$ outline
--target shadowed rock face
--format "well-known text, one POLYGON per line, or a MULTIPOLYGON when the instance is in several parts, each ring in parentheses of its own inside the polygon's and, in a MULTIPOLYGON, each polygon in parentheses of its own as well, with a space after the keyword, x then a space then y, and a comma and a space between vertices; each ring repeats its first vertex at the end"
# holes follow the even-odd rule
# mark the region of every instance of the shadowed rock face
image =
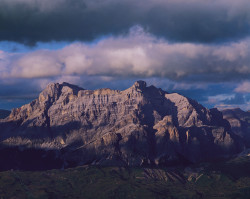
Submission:
POLYGON ((148 87, 144 81, 136 81, 133 86, 123 91, 106 89, 86 90, 67 83, 60 84, 56 83, 50 84, 41 93, 38 98, 30 103, 12 111, 9 117, 0 121, 0 142, 3 148, 17 146, 23 150, 28 148, 59 151, 58 156, 64 161, 64 165, 96 164, 109 165, 131 165, 135 166, 149 164, 166 165, 189 162, 195 162, 214 159, 233 154, 242 150, 242 146, 237 137, 231 131, 229 123, 223 119, 222 113, 216 109, 208 110, 195 101, 175 93, 170 94, 153 86, 148 87))
POLYGON ((9 116, 10 112, 11 111, 5 110, 0 109, 0 119, 3 119, 9 116))
POLYGON ((238 108, 234 109, 226 109, 222 111, 224 119, 228 120, 232 128, 232 132, 241 137, 247 148, 250 148, 250 111, 248 111, 246 112, 238 108))

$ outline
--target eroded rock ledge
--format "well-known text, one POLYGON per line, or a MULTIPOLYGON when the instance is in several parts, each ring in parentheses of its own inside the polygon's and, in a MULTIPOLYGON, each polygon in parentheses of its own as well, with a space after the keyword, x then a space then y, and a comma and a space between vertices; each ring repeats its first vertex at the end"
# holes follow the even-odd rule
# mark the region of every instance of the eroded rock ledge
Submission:
POLYGON ((7 119, 0 120, 0 142, 2 147, 18 147, 23 149, 54 150, 59 151, 58 156, 63 159, 64 165, 73 164, 131 165, 135 166, 148 164, 165 165, 187 162, 194 162, 212 160, 234 154, 241 151, 244 147, 237 135, 233 134, 229 123, 223 119, 222 113, 215 109, 207 109, 195 101, 179 94, 175 93, 170 94, 153 86, 148 87, 144 81, 136 81, 133 86, 123 91, 107 89, 87 90, 68 83, 51 83, 42 91, 37 99, 28 104, 13 110, 7 119))

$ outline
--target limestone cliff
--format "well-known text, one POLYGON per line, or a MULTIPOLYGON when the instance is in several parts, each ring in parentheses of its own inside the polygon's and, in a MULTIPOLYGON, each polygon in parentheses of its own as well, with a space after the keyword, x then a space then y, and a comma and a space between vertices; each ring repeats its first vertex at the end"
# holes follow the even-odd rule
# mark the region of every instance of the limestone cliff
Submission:
POLYGON ((65 165, 70 164, 76 165, 85 164, 120 165, 143 165, 147 164, 168 165, 183 162, 194 162, 214 159, 236 153, 243 149, 237 137, 232 132, 229 124, 217 109, 208 110, 195 101, 176 93, 170 94, 153 86, 148 87, 144 81, 136 81, 133 86, 123 91, 106 89, 86 90, 67 83, 60 84, 56 83, 49 84, 41 93, 37 99, 28 104, 13 110, 7 119, 0 120, 0 142, 2 147, 18 146, 24 149, 58 150, 58 156, 63 159, 65 165))

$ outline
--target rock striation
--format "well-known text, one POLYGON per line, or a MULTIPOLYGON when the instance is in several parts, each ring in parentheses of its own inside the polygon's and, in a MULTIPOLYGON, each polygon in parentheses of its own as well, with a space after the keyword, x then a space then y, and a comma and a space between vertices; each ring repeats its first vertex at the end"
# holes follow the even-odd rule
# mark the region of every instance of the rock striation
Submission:
POLYGON ((133 86, 123 91, 108 89, 88 90, 66 83, 51 83, 42 91, 37 99, 28 104, 13 110, 8 117, 0 121, 0 143, 2 148, 17 147, 23 151, 27 149, 50 151, 56 151, 56 157, 62 159, 64 166, 70 166, 87 164, 118 165, 136 166, 143 165, 167 165, 212 160, 234 154, 242 150, 243 146, 238 136, 232 133, 230 125, 223 117, 222 113, 215 109, 208 110, 195 101, 176 93, 169 93, 153 86, 147 86, 145 81, 136 81, 133 86))

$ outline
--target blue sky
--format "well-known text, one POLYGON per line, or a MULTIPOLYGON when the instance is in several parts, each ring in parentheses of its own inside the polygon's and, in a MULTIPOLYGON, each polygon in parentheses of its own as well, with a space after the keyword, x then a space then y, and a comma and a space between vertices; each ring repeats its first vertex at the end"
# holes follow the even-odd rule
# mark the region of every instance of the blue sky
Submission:
POLYGON ((140 0, 136 1, 128 0, 100 0, 42 0, 0 0, 0 109, 11 109, 22 105, 37 97, 39 93, 49 82, 67 82, 75 84, 87 89, 94 89, 102 87, 109 87, 115 89, 125 89, 132 85, 134 81, 141 79, 146 81, 169 92, 177 92, 194 99, 207 107, 230 108, 239 107, 245 110, 250 110, 250 2, 246 0, 210 0, 206 1, 194 0, 187 1, 181 0, 140 0))

